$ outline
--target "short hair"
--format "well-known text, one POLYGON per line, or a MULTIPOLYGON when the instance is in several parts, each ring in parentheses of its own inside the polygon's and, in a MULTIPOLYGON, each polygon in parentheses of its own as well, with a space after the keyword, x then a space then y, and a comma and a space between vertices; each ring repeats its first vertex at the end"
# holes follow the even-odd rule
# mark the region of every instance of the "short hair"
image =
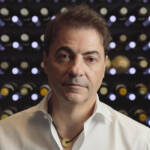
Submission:
POLYGON ((103 38, 104 54, 107 55, 108 55, 108 47, 109 43, 111 40, 111 35, 107 26, 107 24, 103 17, 95 11, 93 9, 89 8, 89 6, 85 4, 82 4, 78 5, 66 7, 66 11, 60 12, 57 14, 55 19, 51 20, 47 23, 46 29, 44 37, 44 50, 48 55, 50 47, 55 39, 57 38, 57 34, 63 27, 80 28, 93 28, 97 30, 102 36, 103 38))

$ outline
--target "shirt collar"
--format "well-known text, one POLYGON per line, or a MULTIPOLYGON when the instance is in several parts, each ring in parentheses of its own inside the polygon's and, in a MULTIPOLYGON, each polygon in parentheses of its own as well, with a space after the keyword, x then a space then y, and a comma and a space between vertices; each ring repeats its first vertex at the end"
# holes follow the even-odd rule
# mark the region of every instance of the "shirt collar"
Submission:
MULTIPOLYGON (((105 104, 102 102, 100 102, 98 94, 97 93, 96 103, 93 114, 92 114, 88 120, 87 121, 92 119, 95 118, 100 121, 103 119, 105 122, 109 122, 112 121, 110 111, 107 110, 109 109, 107 109, 105 104)), ((48 114, 48 102, 50 99, 52 94, 51 90, 42 100, 38 105, 39 110, 46 114, 48 114)))
POLYGON ((102 115, 104 119, 108 121, 112 121, 110 111, 108 111, 107 107, 106 109, 106 104, 104 104, 104 103, 100 101, 98 94, 97 93, 96 104, 94 110, 94 111, 91 117, 100 117, 101 119, 102 115))
POLYGON ((43 111, 42 112, 47 114, 48 112, 48 101, 50 100, 52 93, 50 90, 49 92, 41 101, 37 106, 39 111, 43 111))

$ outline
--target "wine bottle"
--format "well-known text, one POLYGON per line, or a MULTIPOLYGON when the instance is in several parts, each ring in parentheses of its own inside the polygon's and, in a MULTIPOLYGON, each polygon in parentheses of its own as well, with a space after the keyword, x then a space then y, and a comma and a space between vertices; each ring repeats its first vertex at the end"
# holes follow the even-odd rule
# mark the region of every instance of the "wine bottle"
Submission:
POLYGON ((0 89, 0 94, 5 97, 8 96, 12 95, 17 88, 17 84, 13 82, 9 82, 11 83, 5 83, 0 89))
POLYGON ((114 67, 117 71, 117 73, 121 73, 125 72, 129 69, 130 65, 130 61, 128 57, 121 55, 117 55, 119 56, 116 56, 113 58, 111 62, 113 68, 114 67))
POLYGON ((9 107, 2 111, 2 113, 0 115, 0 120, 7 118, 12 115, 16 113, 17 111, 18 113, 18 109, 16 107, 12 106, 7 106, 9 107))

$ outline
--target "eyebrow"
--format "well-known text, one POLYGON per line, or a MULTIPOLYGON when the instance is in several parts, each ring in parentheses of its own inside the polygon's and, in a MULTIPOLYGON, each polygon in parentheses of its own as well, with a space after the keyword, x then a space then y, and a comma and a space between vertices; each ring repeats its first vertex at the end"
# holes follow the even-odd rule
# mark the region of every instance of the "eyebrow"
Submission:
POLYGON ((63 50, 69 52, 70 53, 74 53, 72 49, 68 47, 64 46, 61 47, 56 50, 55 56, 56 55, 61 51, 63 50))
MULTIPOLYGON (((56 54, 54 55, 56 55, 61 51, 63 50, 68 52, 71 53, 75 54, 73 49, 70 48, 66 46, 63 46, 61 47, 56 50, 56 54)), ((99 57, 100 57, 100 53, 98 51, 94 50, 89 50, 91 51, 84 52, 83 55, 88 55, 95 54, 99 57)))
POLYGON ((95 54, 99 57, 100 57, 100 55, 98 51, 94 50, 89 50, 91 51, 88 51, 82 54, 84 55, 88 55, 95 54))

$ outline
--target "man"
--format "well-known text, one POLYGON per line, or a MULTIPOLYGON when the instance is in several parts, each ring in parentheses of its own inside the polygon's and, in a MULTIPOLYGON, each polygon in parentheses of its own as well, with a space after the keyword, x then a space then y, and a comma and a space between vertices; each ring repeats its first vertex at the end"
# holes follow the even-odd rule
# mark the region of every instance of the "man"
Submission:
POLYGON ((44 70, 47 75, 49 84, 52 90, 39 104, 22 112, 16 114, 0 122, 0 150, 50 150, 150 150, 150 129, 121 114, 105 104, 99 101, 97 93, 103 79, 108 58, 107 53, 108 44, 111 38, 105 22, 98 14, 86 6, 80 5, 69 9, 66 11, 57 15, 56 18, 48 23, 45 35, 45 48, 43 54, 44 70))

